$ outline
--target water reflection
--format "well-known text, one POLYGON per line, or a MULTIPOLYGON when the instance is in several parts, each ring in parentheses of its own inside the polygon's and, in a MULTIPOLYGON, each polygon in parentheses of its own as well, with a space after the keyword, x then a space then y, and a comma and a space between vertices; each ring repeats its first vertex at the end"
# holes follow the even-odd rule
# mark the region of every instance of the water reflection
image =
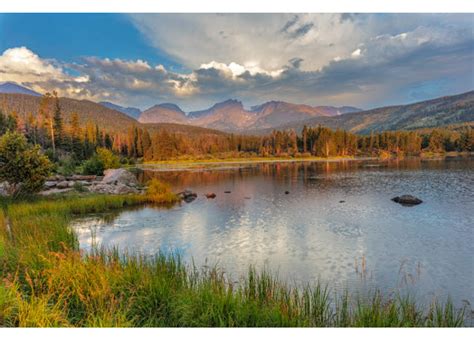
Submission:
POLYGON ((291 283, 311 282, 320 279, 337 288, 364 289, 375 286, 387 292, 409 289, 428 301, 435 295, 442 297, 449 293, 458 303, 465 299, 473 302, 473 207, 474 163, 473 159, 457 159, 426 161, 418 159, 379 161, 273 163, 200 170, 159 172, 148 170, 139 174, 141 182, 155 176, 168 182, 177 190, 191 188, 200 195, 194 202, 165 209, 147 207, 132 211, 127 210, 105 221, 95 217, 88 217, 75 225, 82 247, 86 249, 91 246, 93 234, 97 243, 107 246, 115 245, 133 252, 152 254, 158 251, 179 251, 189 262, 193 259, 198 266, 207 263, 223 266, 235 279, 246 272, 249 265, 267 266, 291 283), (407 208, 394 203, 389 198, 407 193, 423 198, 424 204, 407 208), (203 194, 209 192, 217 193, 217 199, 206 199, 203 194))

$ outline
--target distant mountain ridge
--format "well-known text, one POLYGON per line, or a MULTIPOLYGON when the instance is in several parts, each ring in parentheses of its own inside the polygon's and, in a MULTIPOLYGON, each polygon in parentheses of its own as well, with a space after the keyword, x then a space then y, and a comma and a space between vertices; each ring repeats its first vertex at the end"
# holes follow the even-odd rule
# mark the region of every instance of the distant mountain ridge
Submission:
POLYGON ((0 83, 0 93, 18 94, 22 94, 34 96, 38 97, 43 95, 30 89, 13 82, 3 82, 5 83, 0 83))
POLYGON ((237 132, 249 129, 262 129, 269 128, 295 121, 302 120, 317 116, 333 116, 362 110, 354 107, 342 107, 320 106, 314 107, 307 105, 302 105, 278 101, 272 101, 251 107, 251 110, 246 110, 241 101, 234 99, 229 99, 225 101, 217 103, 207 109, 189 112, 187 115, 176 105, 171 106, 157 105, 143 112, 140 116, 138 120, 143 123, 156 123, 160 122, 177 123, 182 123, 214 129, 226 131, 237 132))
POLYGON ((136 119, 140 116, 141 112, 141 110, 137 108, 131 107, 125 107, 109 102, 104 101, 98 103, 106 107, 123 113, 131 117, 136 119))

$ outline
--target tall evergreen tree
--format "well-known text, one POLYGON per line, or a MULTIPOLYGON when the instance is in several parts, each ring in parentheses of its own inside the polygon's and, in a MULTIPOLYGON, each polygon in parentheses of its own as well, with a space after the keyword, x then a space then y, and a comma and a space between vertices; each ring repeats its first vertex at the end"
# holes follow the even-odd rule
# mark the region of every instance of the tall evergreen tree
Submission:
POLYGON ((63 129, 63 121, 62 114, 58 94, 55 92, 53 92, 54 100, 54 113, 52 125, 52 134, 53 152, 56 153, 56 149, 62 147, 64 134, 63 129))

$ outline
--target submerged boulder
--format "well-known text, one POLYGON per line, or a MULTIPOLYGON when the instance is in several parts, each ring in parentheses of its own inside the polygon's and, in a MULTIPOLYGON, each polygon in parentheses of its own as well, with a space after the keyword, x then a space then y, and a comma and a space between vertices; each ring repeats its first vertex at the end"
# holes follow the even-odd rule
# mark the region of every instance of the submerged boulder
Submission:
POLYGON ((421 204, 423 201, 420 199, 414 196, 410 195, 404 195, 400 196, 397 196, 391 199, 393 201, 402 205, 407 206, 411 206, 421 204))
POLYGON ((197 198, 197 193, 194 192, 188 189, 184 190, 184 191, 177 193, 177 196, 182 200, 183 200, 188 203, 191 202, 197 198))
POLYGON ((212 199, 216 198, 216 194, 214 193, 207 193, 205 194, 206 198, 211 199, 212 199))

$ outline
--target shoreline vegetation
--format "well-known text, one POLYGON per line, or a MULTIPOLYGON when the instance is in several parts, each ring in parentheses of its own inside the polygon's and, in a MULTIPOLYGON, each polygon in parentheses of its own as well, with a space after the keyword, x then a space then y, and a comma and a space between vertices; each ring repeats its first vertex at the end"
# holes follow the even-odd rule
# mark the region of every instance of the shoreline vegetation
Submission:
POLYGON ((303 157, 245 157, 213 158, 191 159, 178 159, 158 161, 149 161, 129 167, 134 167, 143 169, 164 170, 170 170, 170 168, 175 167, 180 170, 185 169, 196 168, 209 166, 249 164, 264 163, 305 162, 334 162, 357 161, 376 161, 399 160, 407 158, 418 158, 425 160, 439 159, 449 157, 459 157, 474 156, 474 152, 452 152, 436 153, 426 152, 418 156, 414 156, 392 157, 391 155, 379 156, 346 156, 324 157, 311 156, 303 157))
POLYGON ((177 200, 173 195, 159 195, 167 192, 168 186, 161 184, 150 184, 153 193, 142 195, 110 195, 60 196, 53 198, 34 198, 1 202, 0 219, 0 326, 11 327, 106 327, 249 326, 366 327, 371 326, 384 327, 419 326, 458 327, 464 325, 464 310, 457 310, 449 299, 444 303, 436 302, 424 307, 417 303, 415 297, 385 296, 378 291, 362 296, 349 292, 337 293, 320 283, 308 285, 301 289, 289 286, 265 270, 257 271, 250 266, 247 276, 237 283, 229 280, 223 271, 213 268, 197 269, 183 263, 178 256, 159 254, 152 258, 119 254, 119 250, 96 248, 90 254, 80 251, 76 235, 69 226, 72 220, 79 215, 145 204, 151 201, 171 204, 177 200))

